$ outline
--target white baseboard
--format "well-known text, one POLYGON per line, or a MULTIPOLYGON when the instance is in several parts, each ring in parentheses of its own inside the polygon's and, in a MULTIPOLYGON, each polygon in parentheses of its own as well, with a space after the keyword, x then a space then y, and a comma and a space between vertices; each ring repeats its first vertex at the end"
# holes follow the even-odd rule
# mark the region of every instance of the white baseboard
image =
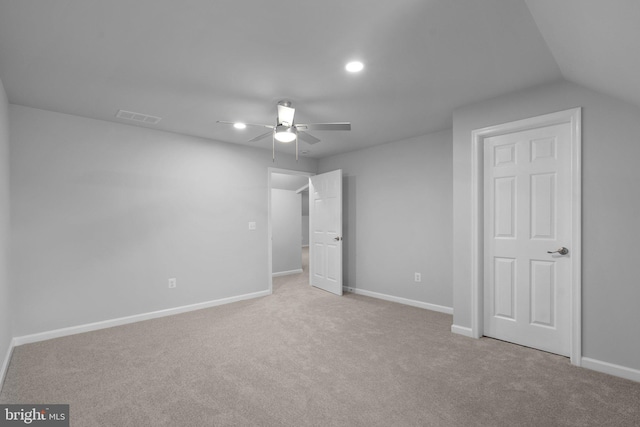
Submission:
POLYGON ((640 382, 640 370, 635 369, 622 366, 585 357, 581 359, 582 364, 581 365, 582 367, 615 376, 638 382, 640 382))
POLYGON ((9 344, 9 347, 7 351, 6 355, 0 368, 0 390, 1 392, 4 382, 11 358, 15 344, 15 339, 12 339, 9 344))
POLYGON ((357 288, 347 286, 343 288, 344 291, 357 294, 371 297, 384 300, 412 306, 429 310, 449 314, 453 314, 453 308, 423 302, 379 293, 357 288))
POLYGON ((270 295, 271 291, 267 290, 258 292, 189 305, 162 310, 109 320, 70 327, 28 335, 13 338, 13 344, 17 346, 56 338, 123 325, 156 318, 168 316, 212 307, 231 303, 270 295))
POLYGON ((471 328, 460 326, 455 324, 451 326, 451 332, 472 338, 474 338, 471 328))
POLYGON ((272 273, 272 277, 277 277, 289 275, 304 273, 302 269, 295 269, 297 270, 284 271, 280 272, 276 272, 272 273))

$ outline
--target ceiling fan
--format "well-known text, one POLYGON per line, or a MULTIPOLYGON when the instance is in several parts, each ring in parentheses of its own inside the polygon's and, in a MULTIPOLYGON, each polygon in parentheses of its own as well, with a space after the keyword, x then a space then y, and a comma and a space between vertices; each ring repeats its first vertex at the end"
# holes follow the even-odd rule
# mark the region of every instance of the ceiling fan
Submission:
POLYGON ((273 147, 273 159, 275 162, 275 140, 285 143, 295 141, 296 149, 296 162, 298 159, 298 138, 310 144, 315 144, 321 140, 306 132, 310 130, 326 131, 324 130, 334 130, 347 131, 351 130, 351 124, 347 122, 324 123, 298 124, 294 123, 294 117, 295 111, 290 101, 282 100, 277 103, 277 116, 275 125, 244 123, 225 121, 218 121, 216 123, 231 124, 238 128, 243 128, 246 126, 257 126, 271 129, 270 131, 260 135, 247 142, 255 142, 271 135, 273 147))

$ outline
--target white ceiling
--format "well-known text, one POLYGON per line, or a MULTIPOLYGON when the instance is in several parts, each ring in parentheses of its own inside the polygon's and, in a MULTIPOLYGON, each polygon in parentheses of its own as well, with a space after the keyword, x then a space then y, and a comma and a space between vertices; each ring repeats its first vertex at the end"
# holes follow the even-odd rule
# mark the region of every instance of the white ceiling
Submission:
POLYGON ((640 0, 525 0, 563 75, 566 79, 592 88, 640 106, 640 0))
MULTIPOLYGON (((276 102, 282 98, 292 100, 298 123, 351 121, 352 132, 310 132, 323 141, 312 146, 301 143, 301 149, 311 150, 309 156, 317 158, 449 128, 453 108, 564 77, 640 104, 640 66, 637 51, 640 29, 639 3, 635 0, 401 0, 373 2, 369 0, 217 0, 20 0, 0 0, 0 75, 11 103, 112 121, 119 108, 161 117, 162 121, 150 127, 227 142, 243 144, 264 130, 252 127, 240 132, 215 120, 274 123, 276 102), (365 62, 365 71, 355 76, 344 71, 344 64, 355 57, 365 62)), ((248 145, 270 149, 271 140, 265 139, 248 145)))

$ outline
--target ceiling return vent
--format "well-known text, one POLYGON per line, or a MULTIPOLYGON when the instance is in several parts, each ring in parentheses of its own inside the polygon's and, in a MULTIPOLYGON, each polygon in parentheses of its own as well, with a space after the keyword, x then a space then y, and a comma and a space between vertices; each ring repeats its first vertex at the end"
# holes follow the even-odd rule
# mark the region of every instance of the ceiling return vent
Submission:
POLYGON ((119 110, 116 115, 117 118, 139 122, 149 124, 156 124, 162 119, 159 117, 139 113, 122 110, 119 110))

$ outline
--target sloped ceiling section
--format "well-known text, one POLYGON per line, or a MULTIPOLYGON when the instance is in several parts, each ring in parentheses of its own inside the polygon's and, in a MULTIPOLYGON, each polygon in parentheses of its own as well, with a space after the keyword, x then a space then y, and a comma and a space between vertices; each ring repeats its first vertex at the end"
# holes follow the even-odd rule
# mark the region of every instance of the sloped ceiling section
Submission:
POLYGON ((640 106, 640 0, 525 0, 539 29, 562 72, 566 79, 635 104, 640 106))

